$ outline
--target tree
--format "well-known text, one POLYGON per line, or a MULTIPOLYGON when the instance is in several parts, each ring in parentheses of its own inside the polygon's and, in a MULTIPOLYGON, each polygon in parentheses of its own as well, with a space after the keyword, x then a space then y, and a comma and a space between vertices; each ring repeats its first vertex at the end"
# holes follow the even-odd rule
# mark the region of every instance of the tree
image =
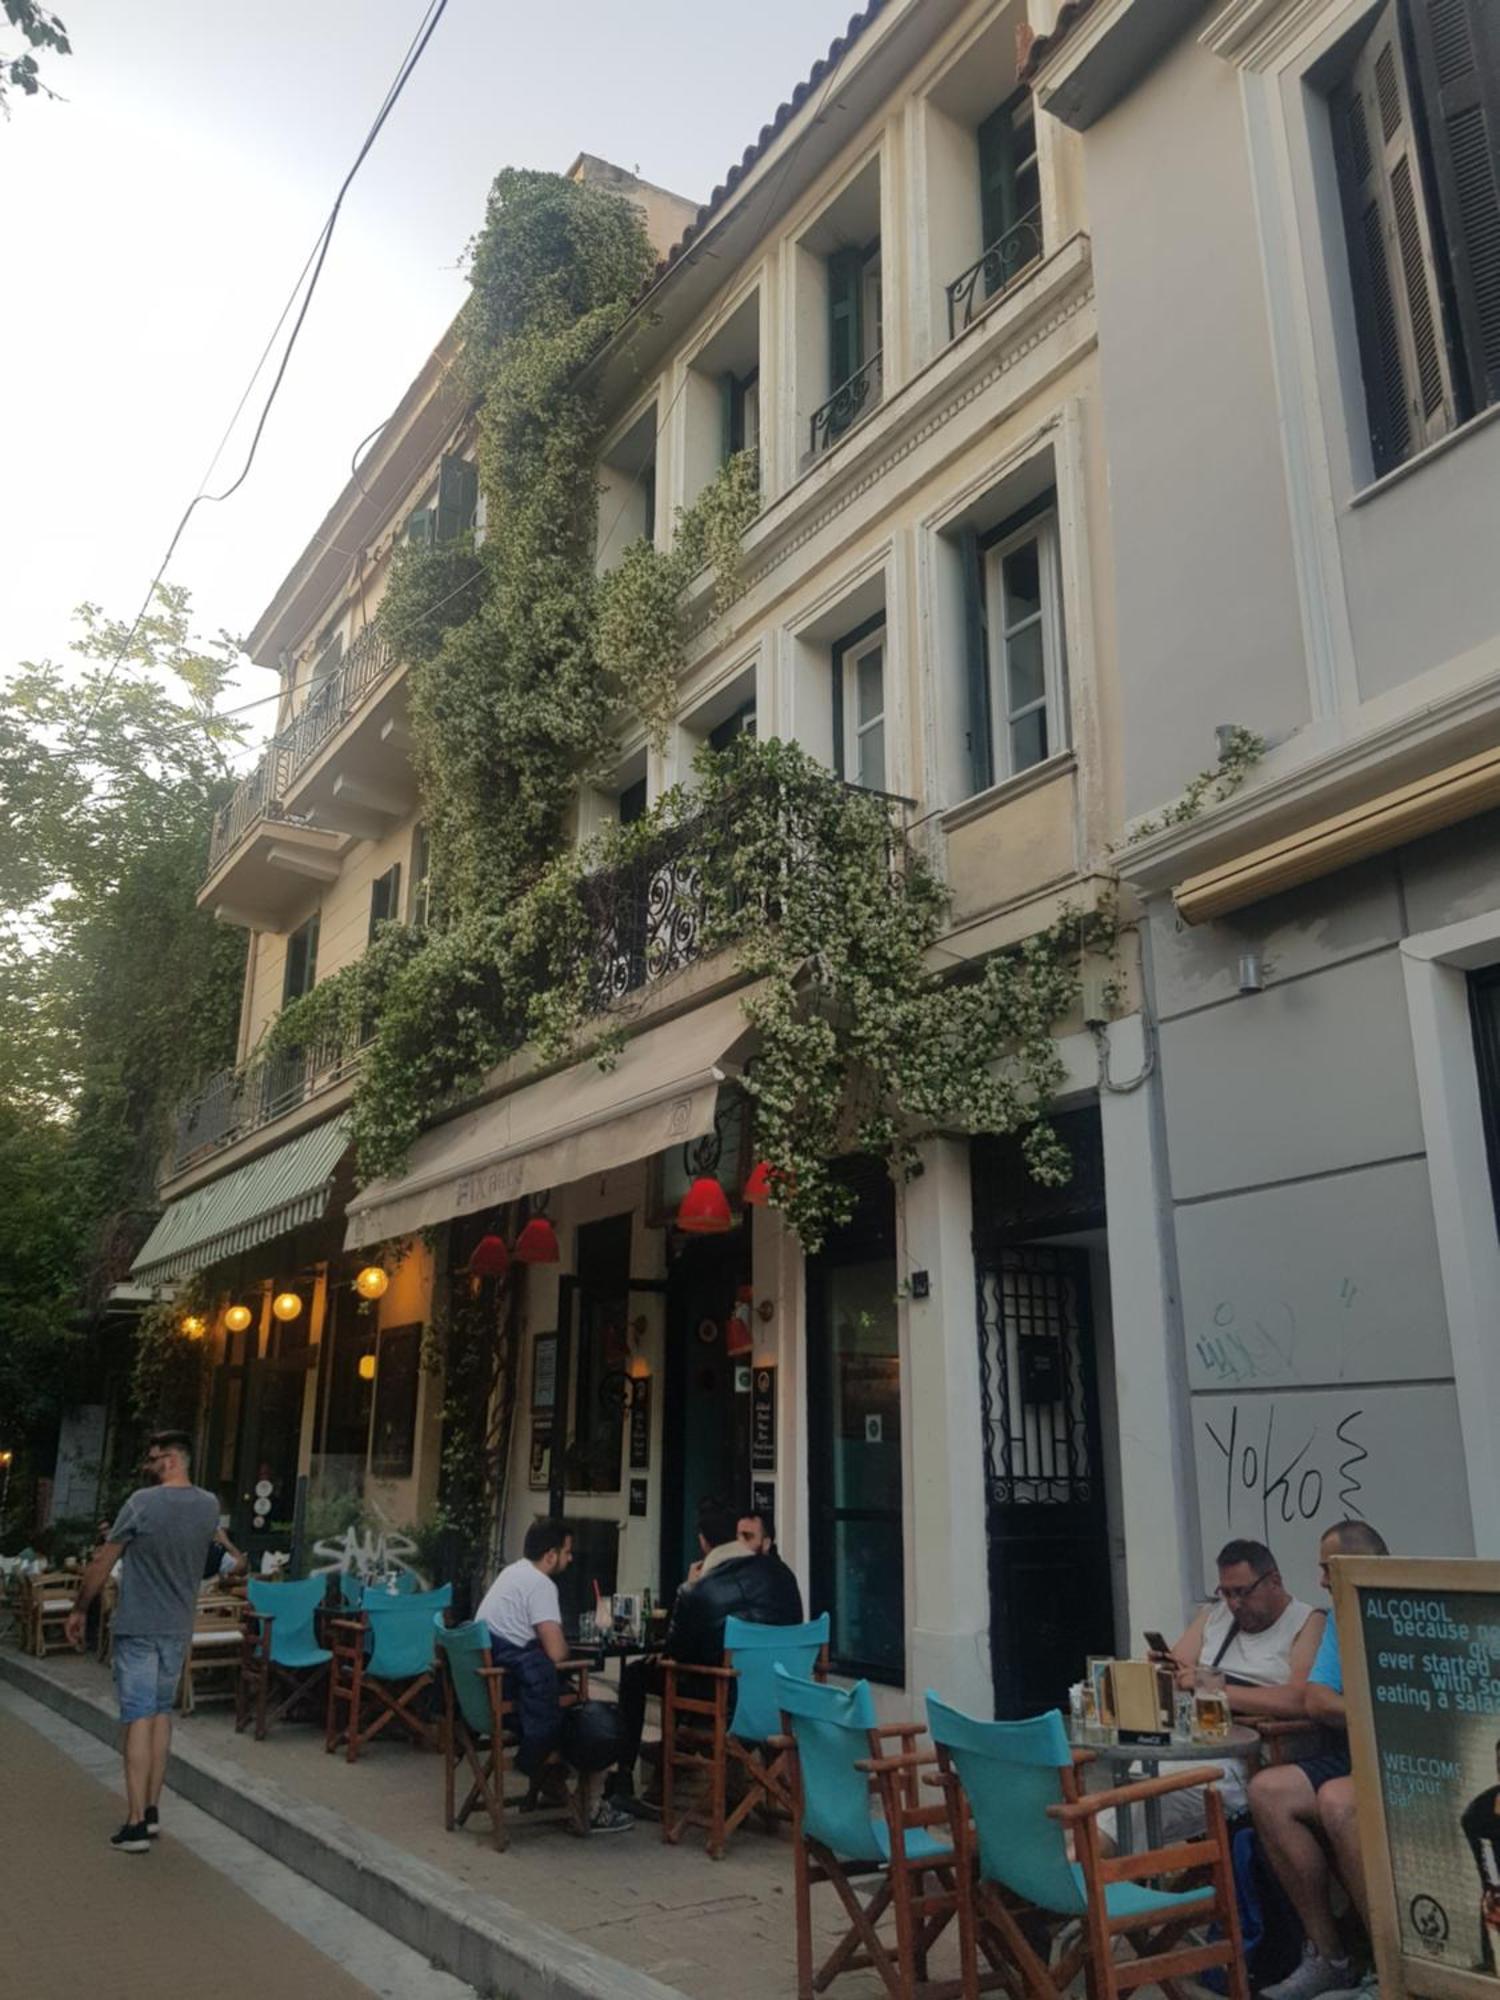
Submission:
POLYGON ((203 1075, 233 1058, 245 940, 195 908, 214 811, 234 783, 228 753, 242 740, 239 725, 216 714, 239 649, 224 635, 208 646, 192 636, 188 593, 164 586, 135 631, 85 604, 71 662, 23 662, 0 690, 0 1182, 8 1191, 9 1212, 0 1217, 0 1411, 22 1436, 41 1437, 56 1415, 73 1326, 120 1276, 148 1221, 173 1105, 203 1075))
MULTIPOLYGON (((54 14, 30 0, 4 0, 5 12, 11 26, 20 30, 31 49, 48 49, 59 55, 70 55, 71 47, 63 22, 54 14)), ((28 50, 18 54, 0 50, 0 111, 9 116, 8 92, 16 88, 29 97, 40 93, 54 99, 58 94, 41 80, 36 56, 28 50)))

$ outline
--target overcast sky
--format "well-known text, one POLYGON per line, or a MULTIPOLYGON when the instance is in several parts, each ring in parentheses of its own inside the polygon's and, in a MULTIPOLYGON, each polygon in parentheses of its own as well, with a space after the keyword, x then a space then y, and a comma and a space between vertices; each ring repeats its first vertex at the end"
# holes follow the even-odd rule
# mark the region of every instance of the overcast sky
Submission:
MULTIPOLYGON (((0 444, 0 676, 16 661, 64 651, 72 607, 85 597, 132 617, 181 510, 191 496, 425 8, 425 0, 56 0, 76 52, 43 68, 67 101, 18 100, 0 132, 6 275, 0 338, 4 415, 0 444)), ((562 169, 586 149, 700 201, 849 19, 849 0, 451 0, 430 46, 352 189, 310 314, 248 483, 227 505, 199 509, 169 574, 192 590, 201 630, 247 631, 344 483, 354 447, 393 407, 462 299, 461 251, 481 219, 488 182, 503 164, 562 169)), ((213 491, 238 472, 249 433, 243 424, 221 461, 213 491)), ((267 694, 270 676, 251 674, 237 700, 267 694)))

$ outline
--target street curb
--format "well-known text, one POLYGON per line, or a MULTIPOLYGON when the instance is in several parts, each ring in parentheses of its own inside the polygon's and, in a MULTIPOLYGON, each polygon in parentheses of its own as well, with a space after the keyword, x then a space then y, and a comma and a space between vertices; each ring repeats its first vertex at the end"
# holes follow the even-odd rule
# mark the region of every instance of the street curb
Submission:
MULTIPOLYGON (((679 1990, 593 1950, 501 1900, 457 1883, 437 1869, 329 1810, 290 1796, 282 1788, 183 1740, 177 1731, 167 1773, 170 1788, 483 1995, 509 2000, 686 2000, 679 1990)), ((0 1679, 112 1746, 118 1739, 118 1719, 104 1699, 54 1681, 41 1664, 8 1648, 0 1651, 0 1679)))

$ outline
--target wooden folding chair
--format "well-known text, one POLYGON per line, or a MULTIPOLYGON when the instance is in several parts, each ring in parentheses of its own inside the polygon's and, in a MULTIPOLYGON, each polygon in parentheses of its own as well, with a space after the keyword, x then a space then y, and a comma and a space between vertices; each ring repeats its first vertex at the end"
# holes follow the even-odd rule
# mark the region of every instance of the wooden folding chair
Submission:
POLYGON ((437 1722, 424 1712, 434 1683, 433 1620, 451 1606, 451 1584, 431 1591, 399 1594, 367 1589, 361 1611, 353 1617, 335 1617, 328 1622, 332 1658, 328 1684, 325 1748, 331 1754, 343 1740, 349 1764, 356 1761, 362 1749, 393 1725, 418 1747, 439 1748, 437 1722))
POLYGON ((754 1810, 792 1812, 788 1747, 773 1748, 782 1733, 775 1669, 778 1664, 797 1677, 822 1680, 826 1675, 829 1616, 808 1623, 794 1626, 763 1625, 731 1617, 725 1621, 725 1664, 705 1669, 663 1659, 662 1840, 675 1845, 688 1825, 705 1827, 710 1858, 722 1858, 728 1839, 754 1810), (708 1803, 678 1805, 680 1776, 707 1775, 708 1803), (731 1769, 742 1783, 741 1796, 731 1809, 727 1801, 731 1769))
POLYGON ((21 1609, 23 1644, 26 1650, 40 1658, 52 1651, 69 1650, 65 1623, 74 1609, 82 1579, 76 1572, 58 1570, 29 1575, 23 1580, 21 1609))
POLYGON ((199 1696, 198 1683, 203 1675, 215 1675, 228 1681, 222 1692, 233 1699, 237 1688, 243 1649, 242 1626, 243 1605, 237 1598, 226 1597, 200 1597, 196 1608, 194 1626, 184 1663, 179 1689, 179 1707, 185 1716, 193 1713, 199 1696))
MULTIPOLYGON (((506 1794, 508 1755, 520 1742, 515 1703, 507 1691, 505 1670, 490 1664, 492 1636, 487 1626, 472 1622, 448 1629, 440 1616, 434 1620, 439 1678, 443 1694, 442 1744, 444 1756, 445 1828, 451 1832, 464 1826, 475 1809, 488 1813, 495 1851, 508 1847, 507 1806, 537 1811, 537 1785, 529 1780, 526 1793, 506 1794), (459 1765, 467 1767, 471 1784, 461 1805, 456 1801, 459 1765)), ((588 1700, 588 1662, 581 1660, 563 1662, 558 1671, 569 1680, 563 1704, 588 1700)), ((572 1797, 555 1811, 569 1816, 578 1832, 587 1832, 588 1784, 581 1778, 572 1797)), ((539 1809, 555 1817, 549 1807, 539 1809)))
POLYGON ((251 1578, 241 1615, 243 1627, 240 1671, 236 1687, 236 1731, 242 1733, 253 1712, 256 1740, 263 1740, 270 1726, 297 1709, 315 1703, 326 1724, 326 1686, 332 1654, 318 1636, 317 1621, 323 1600, 324 1578, 317 1576, 301 1581, 275 1582, 251 1578))
POLYGON ((867 1682, 844 1689, 794 1677, 778 1666, 775 1673, 785 1733, 771 1747, 795 1749, 788 1765, 793 1813, 798 2000, 809 2000, 845 1972, 874 1969, 893 2000, 920 1994, 939 2000, 960 1994, 959 1982, 929 1980, 928 1954, 957 1912, 956 1852, 946 1827, 946 1807, 919 1803, 919 1774, 936 1763, 914 1747, 925 1732, 918 1724, 879 1725, 867 1682), (848 1931, 820 1968, 814 1965, 811 1890, 830 1883, 848 1920, 848 1931), (858 1878, 874 1878, 873 1890, 862 1901, 858 1878), (892 1739, 902 1747, 892 1755, 884 1747, 892 1739))
POLYGON ((1056 1712, 1017 1722, 987 1722, 963 1715, 929 1693, 926 1702, 958 1855, 960 1953, 964 2000, 984 1990, 978 1964, 979 1950, 1010 1974, 1012 1989, 1032 2000, 1062 2000, 1082 1972, 1092 2000, 1111 2000, 1146 1985, 1157 1985, 1169 2000, 1186 2000, 1181 1981, 1217 1967, 1225 1972, 1230 2000, 1250 2000, 1222 1801, 1212 1784, 1218 1769, 1191 1769, 1083 1796, 1062 1717, 1056 1712), (1104 1857, 1096 1821, 1101 1811, 1204 1785, 1208 1833, 1147 1852, 1104 1857), (1152 1877, 1202 1870, 1202 1885, 1176 1892, 1149 1887, 1152 1877), (1048 1949, 1064 1925, 1077 1925, 1077 1937, 1054 1956, 1048 1949), (1134 1955, 1119 1960, 1114 1947, 1123 1938, 1134 1955))

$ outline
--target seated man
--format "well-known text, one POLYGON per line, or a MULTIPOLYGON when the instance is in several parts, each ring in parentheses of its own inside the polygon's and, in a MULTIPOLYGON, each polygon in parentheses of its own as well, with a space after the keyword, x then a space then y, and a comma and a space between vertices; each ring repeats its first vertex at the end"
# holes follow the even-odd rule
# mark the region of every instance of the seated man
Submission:
MULTIPOLYGON (((723 1658, 725 1621, 731 1615, 756 1623, 781 1625, 802 1623, 802 1600, 794 1575, 778 1556, 760 1554, 740 1538, 738 1516, 724 1502, 709 1498, 700 1505, 698 1520, 699 1559, 676 1595, 665 1641, 665 1656, 685 1665, 719 1665, 723 1658)), ((611 1796, 628 1799, 634 1797, 634 1772, 640 1749, 648 1694, 661 1695, 664 1683, 659 1656, 647 1656, 622 1670, 619 1702, 620 1760, 611 1785, 611 1796)))
MULTIPOLYGON (((1170 1651, 1180 1689, 1191 1689, 1205 1672, 1223 1675, 1233 1717, 1293 1720, 1302 1717, 1305 1685, 1323 1635, 1325 1616, 1287 1591, 1272 1551, 1262 1542, 1236 1539, 1224 1545, 1217 1557, 1218 1588, 1215 1597, 1198 1614, 1170 1651)), ((1160 1802, 1163 1837, 1168 1840, 1187 1838, 1203 1829, 1205 1817, 1201 1790, 1170 1794, 1160 1802)), ((1246 1811, 1248 1769, 1241 1759, 1216 1760, 1223 1774, 1217 1786, 1229 1817, 1246 1811)))
MULTIPOLYGON (((1356 1987, 1330 1901, 1330 1861, 1368 1934, 1368 1906, 1359 1848, 1350 1755, 1346 1739, 1332 1752, 1259 1771, 1249 1784, 1249 1801, 1260 1846, 1302 1922, 1306 1940, 1301 1963, 1287 1979, 1263 1990, 1263 2000, 1317 2000, 1317 1996, 1336 1995, 1342 2000, 1379 1991, 1373 1971, 1356 1987)), ((1330 1617, 1304 1692, 1307 1719, 1348 1738, 1339 1641, 1335 1620, 1330 1617)), ((1385 1540, 1364 1521, 1347 1520, 1330 1529, 1319 1542, 1321 1580, 1329 1587, 1328 1562, 1334 1555, 1387 1555, 1385 1540)))
POLYGON ((769 1517, 756 1511, 740 1517, 736 1530, 737 1538, 743 1547, 773 1564, 778 1578, 778 1590, 788 1604, 795 1602, 796 1615, 773 1622, 803 1623, 802 1597, 795 1576, 780 1556, 775 1543, 773 1525, 769 1517))
MULTIPOLYGON (((556 1580, 572 1561, 572 1532, 565 1522, 551 1518, 534 1521, 525 1534, 522 1558, 504 1567, 478 1607, 477 1620, 491 1628, 493 1663, 507 1669, 507 1690, 516 1701, 520 1736, 516 1767, 536 1783, 546 1767, 556 1761, 562 1724, 558 1667, 568 1656, 556 1580)), ((591 1831, 612 1832, 631 1828, 633 1820, 602 1797, 590 1823, 591 1831)))

